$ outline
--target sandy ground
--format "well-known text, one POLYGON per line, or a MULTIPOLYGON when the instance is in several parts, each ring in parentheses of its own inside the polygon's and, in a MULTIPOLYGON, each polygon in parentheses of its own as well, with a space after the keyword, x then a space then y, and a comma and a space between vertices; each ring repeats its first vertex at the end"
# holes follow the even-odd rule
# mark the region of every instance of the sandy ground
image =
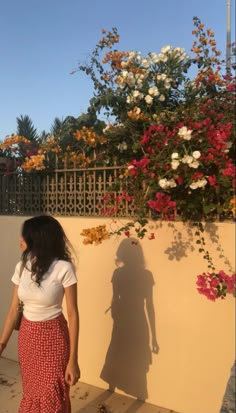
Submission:
MULTIPOLYGON (((153 413, 177 413, 172 410, 166 409, 136 400, 135 399, 114 393, 80 382, 77 385, 73 386, 71 391, 72 413, 153 413)), ((21 379, 19 365, 18 363, 4 358, 0 358, 0 413, 17 413, 19 404, 21 399, 21 379)))

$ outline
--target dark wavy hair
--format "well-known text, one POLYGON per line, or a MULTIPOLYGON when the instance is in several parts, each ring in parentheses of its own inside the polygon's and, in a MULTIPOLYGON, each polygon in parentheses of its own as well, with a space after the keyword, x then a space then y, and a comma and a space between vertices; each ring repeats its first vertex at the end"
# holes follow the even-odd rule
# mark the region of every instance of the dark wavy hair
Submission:
POLYGON ((22 263, 25 268, 27 265, 27 261, 30 260, 31 264, 31 269, 32 277, 39 286, 43 276, 48 270, 50 266, 55 259, 72 262, 71 252, 72 247, 60 223, 53 217, 46 215, 41 215, 26 220, 23 224, 21 233, 23 238, 27 245, 26 249, 22 254, 22 263))

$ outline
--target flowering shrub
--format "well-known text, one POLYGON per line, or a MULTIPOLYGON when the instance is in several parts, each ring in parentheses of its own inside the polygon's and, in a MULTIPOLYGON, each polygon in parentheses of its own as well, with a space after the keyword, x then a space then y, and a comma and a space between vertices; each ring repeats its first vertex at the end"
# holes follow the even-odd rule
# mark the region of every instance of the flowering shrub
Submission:
POLYGON ((96 153, 96 149, 102 146, 106 141, 105 137, 95 132, 93 127, 88 128, 84 126, 80 130, 76 130, 72 135, 73 143, 63 148, 53 135, 48 135, 46 139, 36 146, 35 143, 21 136, 12 134, 11 136, 6 138, 0 146, 0 148, 3 152, 7 150, 7 157, 12 157, 18 161, 17 165, 20 166, 23 171, 28 172, 44 170, 49 168, 53 168, 55 164, 55 153, 59 161, 76 164, 79 167, 86 167, 98 156, 96 153), (20 155, 23 148, 24 156, 20 155))
MULTIPOLYGON (((209 253, 205 250, 204 229, 200 222, 235 218, 235 166, 234 162, 235 144, 235 78, 231 73, 223 74, 224 64, 217 49, 213 31, 205 28, 199 19, 194 17, 194 38, 191 57, 181 47, 164 46, 159 53, 152 52, 143 57, 138 51, 118 51, 119 34, 115 28, 108 32, 103 29, 103 36, 94 49, 90 63, 80 64, 74 72, 81 71, 90 77, 94 85, 94 95, 90 102, 88 113, 93 114, 101 112, 107 117, 107 125, 101 130, 97 131, 91 125, 74 130, 70 139, 71 144, 63 146, 60 140, 49 137, 37 148, 33 148, 22 162, 21 167, 28 172, 47 168, 54 153, 63 161, 75 162, 80 166, 95 165, 113 165, 116 161, 120 166, 120 173, 114 188, 110 188, 108 193, 104 194, 103 201, 98 207, 103 214, 115 217, 115 223, 109 232, 104 226, 84 230, 85 244, 98 243, 112 235, 124 233, 128 238, 133 233, 140 238, 146 236, 152 240, 155 236, 153 229, 149 230, 149 218, 167 220, 180 219, 197 225, 196 235, 199 251, 207 261, 210 273, 201 275, 201 287, 207 289, 210 282, 217 291, 215 298, 224 297, 224 293, 231 290, 222 275, 222 271, 216 272, 209 253), (132 205, 134 219, 124 225, 119 225, 117 219, 125 204, 132 205), (188 74, 190 69, 194 69, 197 74, 191 80, 188 74)), ((10 143, 5 141, 2 147, 6 148, 10 143)))
MULTIPOLYGON (((145 218, 151 212, 152 217, 164 219, 173 219, 177 216, 183 220, 199 221, 232 218, 232 201, 235 184, 235 166, 233 160, 235 133, 234 117, 235 101, 235 79, 231 74, 223 75, 221 66, 220 53, 217 49, 213 31, 205 28, 198 18, 194 18, 195 29, 192 33, 195 37, 192 49, 194 55, 190 58, 181 47, 164 46, 159 53, 150 53, 144 57, 138 52, 133 51, 125 52, 111 49, 120 41, 116 28, 109 32, 103 31, 103 37, 94 50, 91 61, 88 65, 79 65, 78 69, 89 75, 94 83, 94 97, 91 101, 91 108, 96 111, 105 110, 113 119, 103 131, 106 138, 104 153, 108 162, 113 162, 115 158, 124 166, 120 174, 121 179, 116 186, 122 193, 124 189, 135 202, 137 217, 145 218), (188 69, 193 66, 197 66, 197 73, 193 81, 187 77, 188 69), (109 49, 100 59, 100 53, 105 51, 109 49)), ((109 212, 119 213, 116 196, 114 196, 114 206, 109 201, 109 212)))
POLYGON ((112 46, 118 42, 117 32, 113 28, 113 34, 104 32, 105 37, 98 44, 94 52, 93 59, 94 65, 78 67, 92 77, 95 87, 95 95, 92 101, 93 108, 98 111, 105 108, 107 114, 112 116, 115 121, 109 123, 104 132, 106 139, 106 154, 111 161, 116 157, 124 164, 114 192, 110 191, 104 197, 104 214, 118 216, 124 200, 135 205, 135 218, 123 226, 118 226, 110 231, 110 235, 123 233, 128 237, 134 232, 140 239, 147 235, 151 240, 155 237, 154 233, 149 231, 147 218, 170 220, 178 218, 198 226, 195 233, 199 250, 212 272, 198 276, 199 292, 210 298, 224 298, 227 292, 232 292, 235 284, 235 276, 225 276, 223 271, 216 272, 211 256, 205 248, 204 227, 198 222, 231 219, 235 217, 235 203, 234 199, 235 181, 235 165, 233 160, 235 136, 234 113, 235 105, 235 79, 231 74, 223 75, 220 58, 212 30, 206 29, 199 19, 194 18, 195 29, 193 33, 195 37, 192 49, 194 57, 190 58, 182 48, 162 47, 160 54, 150 53, 144 58, 136 51, 126 52, 112 51, 112 46), (197 66, 197 74, 193 80, 188 79, 187 72, 191 65, 197 66), (100 62, 98 59, 99 53, 108 45, 109 50, 100 62), (110 69, 105 69, 108 64, 110 69))

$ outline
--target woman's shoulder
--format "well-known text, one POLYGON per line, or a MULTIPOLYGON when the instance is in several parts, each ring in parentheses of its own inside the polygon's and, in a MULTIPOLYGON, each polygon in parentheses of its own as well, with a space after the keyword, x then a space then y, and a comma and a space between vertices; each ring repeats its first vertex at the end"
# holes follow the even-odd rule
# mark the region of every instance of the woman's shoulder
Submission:
POLYGON ((19 271, 22 265, 22 261, 21 260, 17 262, 15 266, 15 270, 18 270, 19 271))
POLYGON ((14 272, 11 278, 11 279, 13 282, 13 283, 18 285, 20 281, 21 270, 22 266, 22 261, 19 261, 15 266, 14 272))
POLYGON ((71 261, 64 260, 60 259, 56 259, 55 262, 58 264, 56 265, 67 266, 71 266, 73 265, 71 261))
POLYGON ((50 271, 50 269, 53 270, 60 271, 65 271, 63 272, 71 271, 75 272, 75 268, 74 264, 70 261, 62 260, 56 260, 52 263, 51 267, 49 270, 50 271))
POLYGON ((54 277, 62 283, 64 287, 67 287, 71 285, 76 283, 77 281, 76 271, 74 266, 72 262, 67 261, 63 260, 57 260, 53 262, 52 270, 51 270, 54 277))
POLYGON ((52 263, 52 267, 58 270, 62 270, 60 269, 67 270, 73 270, 74 272, 75 268, 72 262, 64 260, 56 260, 52 263))

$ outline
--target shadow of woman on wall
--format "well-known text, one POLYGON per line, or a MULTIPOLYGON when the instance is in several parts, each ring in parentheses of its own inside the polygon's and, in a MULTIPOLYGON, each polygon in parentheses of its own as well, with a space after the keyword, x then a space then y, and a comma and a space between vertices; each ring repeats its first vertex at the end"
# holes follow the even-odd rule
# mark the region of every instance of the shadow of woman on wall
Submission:
POLYGON ((113 320, 113 329, 110 343, 100 377, 109 384, 109 389, 113 391, 117 388, 134 397, 140 400, 146 400, 148 396, 147 387, 147 373, 152 362, 152 353, 158 353, 158 346, 156 337, 155 316, 153 301, 153 290, 154 282, 152 273, 145 268, 145 264, 143 252, 140 244, 137 240, 129 238, 122 241, 118 248, 116 255, 116 264, 118 268, 114 272, 112 277, 113 295, 110 309, 113 320))

